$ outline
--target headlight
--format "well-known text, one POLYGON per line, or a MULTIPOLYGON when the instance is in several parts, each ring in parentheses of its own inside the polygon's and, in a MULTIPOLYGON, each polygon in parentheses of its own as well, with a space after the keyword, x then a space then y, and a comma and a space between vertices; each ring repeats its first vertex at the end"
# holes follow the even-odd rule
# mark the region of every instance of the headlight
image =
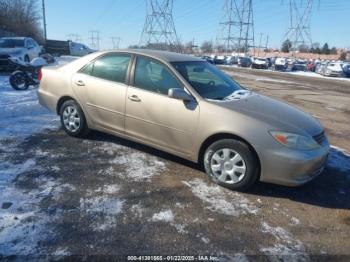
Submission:
POLYGON ((332 71, 330 70, 326 70, 327 75, 328 74, 332 73, 332 71))
POLYGON ((270 133, 275 140, 281 144, 290 148, 300 150, 311 150, 319 148, 320 146, 312 137, 304 136, 292 133, 276 131, 270 131, 270 133))

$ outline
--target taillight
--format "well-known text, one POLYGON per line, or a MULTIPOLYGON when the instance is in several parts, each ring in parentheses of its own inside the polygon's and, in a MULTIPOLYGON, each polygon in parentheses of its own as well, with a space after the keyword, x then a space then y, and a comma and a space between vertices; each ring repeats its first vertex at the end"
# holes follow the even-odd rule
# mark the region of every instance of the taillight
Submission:
POLYGON ((38 73, 38 80, 41 81, 43 75, 42 74, 42 70, 40 69, 38 73))

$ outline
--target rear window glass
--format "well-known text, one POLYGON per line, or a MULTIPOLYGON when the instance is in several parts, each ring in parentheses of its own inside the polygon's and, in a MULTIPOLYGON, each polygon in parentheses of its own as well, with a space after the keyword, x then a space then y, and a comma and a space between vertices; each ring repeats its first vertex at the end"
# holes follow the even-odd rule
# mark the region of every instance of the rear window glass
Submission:
POLYGON ((89 75, 106 80, 112 81, 114 82, 125 83, 128 67, 131 59, 131 55, 125 54, 110 54, 112 55, 107 55, 97 59, 93 63, 89 64, 79 71, 81 73, 89 75))

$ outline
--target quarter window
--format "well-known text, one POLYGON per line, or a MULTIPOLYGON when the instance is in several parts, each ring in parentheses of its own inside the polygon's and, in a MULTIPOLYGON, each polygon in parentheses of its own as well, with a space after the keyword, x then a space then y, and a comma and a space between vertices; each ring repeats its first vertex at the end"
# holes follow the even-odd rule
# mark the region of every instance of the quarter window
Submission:
POLYGON ((95 77, 107 80, 116 82, 125 83, 128 68, 131 57, 130 55, 116 55, 107 55, 103 57, 98 59, 93 63, 93 67, 89 65, 82 70, 82 73, 89 74, 95 77))
POLYGON ((174 88, 184 88, 179 83, 177 79, 169 71, 165 66, 155 60, 143 57, 138 57, 136 63, 134 83, 135 87, 137 87, 145 90, 154 92, 166 95, 168 94, 168 90, 174 88))

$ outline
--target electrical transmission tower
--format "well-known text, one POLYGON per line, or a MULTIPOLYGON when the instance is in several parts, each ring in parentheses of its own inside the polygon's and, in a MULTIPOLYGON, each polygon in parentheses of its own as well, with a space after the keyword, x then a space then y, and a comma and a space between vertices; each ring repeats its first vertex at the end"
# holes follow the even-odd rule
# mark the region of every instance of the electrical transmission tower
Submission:
POLYGON ((91 48, 99 50, 100 48, 100 31, 92 30, 90 32, 90 46, 91 48))
POLYGON ((220 23, 221 27, 221 31, 217 39, 224 47, 226 52, 229 52, 235 50, 241 52, 247 53, 250 47, 254 47, 254 26, 253 11, 252 0, 225 0, 224 9, 224 16, 220 23))
POLYGON ((67 35, 68 40, 70 40, 78 43, 82 43, 82 39, 80 35, 75 33, 71 33, 67 35))
POLYGON ((311 30, 311 16, 313 8, 313 0, 289 0, 290 18, 290 26, 288 30, 283 39, 284 40, 291 40, 292 50, 297 50, 300 46, 304 46, 309 45, 310 47, 312 43, 311 30))
POLYGON ((121 41, 121 38, 119 37, 111 37, 113 48, 114 49, 119 49, 119 45, 121 41))
POLYGON ((173 12, 173 0, 146 0, 147 10, 147 14, 143 30, 141 36, 140 42, 140 46, 146 46, 147 48, 162 49, 166 49, 177 50, 179 47, 179 41, 174 24, 172 12, 173 12))

